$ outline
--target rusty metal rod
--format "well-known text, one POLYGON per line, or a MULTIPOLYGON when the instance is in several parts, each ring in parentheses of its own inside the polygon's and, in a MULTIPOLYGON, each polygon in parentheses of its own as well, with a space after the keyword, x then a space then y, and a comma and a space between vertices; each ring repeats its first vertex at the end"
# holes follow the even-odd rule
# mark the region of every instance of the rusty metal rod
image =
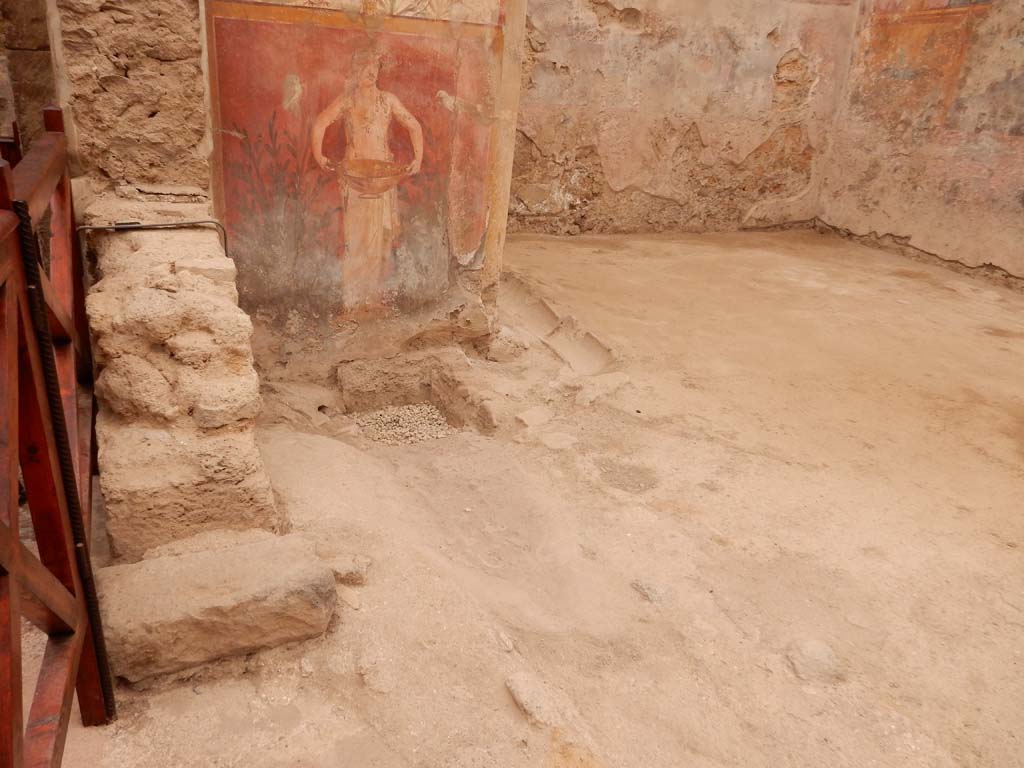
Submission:
POLYGON ((220 233, 225 254, 228 254, 228 235, 225 227, 219 220, 213 219, 191 220, 172 222, 144 223, 140 222, 117 222, 107 225, 83 225, 76 227, 76 232, 91 231, 119 232, 128 231, 194 228, 204 226, 212 226, 218 229, 220 233))

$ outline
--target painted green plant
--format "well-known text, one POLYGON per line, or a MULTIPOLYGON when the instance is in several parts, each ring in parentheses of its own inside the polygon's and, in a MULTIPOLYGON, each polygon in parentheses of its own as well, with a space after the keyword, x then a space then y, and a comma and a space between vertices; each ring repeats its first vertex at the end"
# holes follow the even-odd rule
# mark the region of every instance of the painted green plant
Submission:
POLYGON ((232 255, 239 263, 239 289, 246 303, 266 310, 286 312, 293 310, 331 307, 338 302, 339 270, 336 248, 331 245, 336 236, 338 208, 329 188, 337 182, 328 174, 324 174, 312 158, 309 131, 302 128, 312 122, 295 101, 291 105, 297 114, 283 120, 276 109, 264 129, 254 132, 235 126, 226 140, 235 140, 225 159, 225 176, 230 186, 229 204, 233 238, 232 255))

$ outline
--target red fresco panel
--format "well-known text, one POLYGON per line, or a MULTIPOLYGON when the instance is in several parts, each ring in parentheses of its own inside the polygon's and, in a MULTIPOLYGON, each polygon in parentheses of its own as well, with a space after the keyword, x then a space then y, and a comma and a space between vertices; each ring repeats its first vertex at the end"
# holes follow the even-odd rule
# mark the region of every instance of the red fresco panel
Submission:
MULTIPOLYGON (((295 309, 322 315, 376 313, 428 301, 447 289, 455 252, 476 237, 485 216, 483 190, 489 162, 489 133, 480 127, 487 121, 463 118, 485 110, 489 80, 481 82, 467 67, 486 67, 486 54, 464 56, 461 75, 459 25, 421 20, 414 23, 430 34, 416 34, 407 23, 398 31, 284 18, 280 12, 271 20, 213 17, 213 47, 222 217, 226 220, 244 304, 251 310, 289 311, 295 309)), ((331 22, 331 11, 317 17, 331 22)))

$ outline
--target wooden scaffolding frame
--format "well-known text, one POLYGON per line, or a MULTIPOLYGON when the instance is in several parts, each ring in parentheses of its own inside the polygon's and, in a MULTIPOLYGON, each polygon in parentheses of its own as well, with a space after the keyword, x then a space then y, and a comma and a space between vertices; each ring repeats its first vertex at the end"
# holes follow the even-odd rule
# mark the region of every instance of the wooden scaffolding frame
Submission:
POLYGON ((34 141, 28 154, 3 152, 18 164, 0 161, 0 452, 2 488, 0 492, 0 768, 60 766, 75 693, 85 725, 107 724, 116 714, 89 557, 95 405, 91 385, 92 371, 85 309, 82 259, 75 229, 62 111, 53 107, 44 112, 46 132, 34 141), (49 636, 27 717, 23 709, 21 640, 23 618, 49 636), (20 536, 19 468, 27 499, 38 555, 20 536))

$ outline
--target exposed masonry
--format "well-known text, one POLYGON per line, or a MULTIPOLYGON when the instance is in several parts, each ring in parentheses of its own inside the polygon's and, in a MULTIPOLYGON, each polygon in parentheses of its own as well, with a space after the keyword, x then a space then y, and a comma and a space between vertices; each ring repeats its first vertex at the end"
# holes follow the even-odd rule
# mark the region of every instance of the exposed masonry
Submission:
POLYGON ((78 136, 78 153, 84 170, 114 182, 153 182, 206 188, 210 185, 207 151, 203 144, 207 123, 201 57, 202 52, 198 0, 148 0, 144 2, 112 3, 105 0, 55 0, 59 9, 71 109, 78 136))
MULTIPOLYGON (((259 380, 253 367, 250 320, 237 305, 234 263, 224 256, 216 231, 173 230, 90 235, 90 248, 96 259, 97 280, 89 292, 87 304, 99 374, 96 387, 100 407, 97 428, 102 486, 113 553, 121 559, 136 560, 148 549, 208 530, 253 528, 280 529, 282 524, 254 437, 254 422, 260 408, 259 380)), ((180 220, 207 216, 204 206, 127 202, 110 197, 92 204, 87 213, 87 222, 180 220)))

